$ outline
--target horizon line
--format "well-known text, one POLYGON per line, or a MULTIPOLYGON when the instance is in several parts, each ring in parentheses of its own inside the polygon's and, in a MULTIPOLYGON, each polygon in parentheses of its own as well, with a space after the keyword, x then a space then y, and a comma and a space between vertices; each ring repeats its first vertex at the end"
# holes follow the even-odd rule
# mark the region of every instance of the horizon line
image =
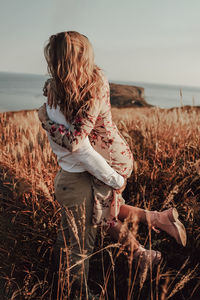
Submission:
MULTIPOLYGON (((200 86, 193 85, 189 85, 166 83, 151 82, 137 81, 132 81, 128 80, 126 81, 124 80, 112 79, 107 80, 111 83, 115 83, 127 85, 139 84, 140 85, 144 84, 155 85, 161 85, 170 87, 170 86, 182 88, 182 87, 189 88, 193 88, 200 89, 200 86)), ((43 76, 49 76, 48 74, 32 73, 28 73, 12 71, 1 71, 0 69, 0 73, 14 74, 18 75, 43 76)), ((141 85, 140 87, 142 87, 141 85)))

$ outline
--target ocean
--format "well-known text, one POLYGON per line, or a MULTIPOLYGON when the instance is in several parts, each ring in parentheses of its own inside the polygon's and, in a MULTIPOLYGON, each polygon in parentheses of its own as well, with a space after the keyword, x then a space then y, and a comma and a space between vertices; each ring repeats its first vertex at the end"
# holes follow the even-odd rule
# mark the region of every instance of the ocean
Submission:
MULTIPOLYGON (((35 109, 41 106, 45 101, 45 99, 42 94, 42 90, 46 77, 42 75, 20 74, 14 73, 0 72, 0 112, 11 111, 15 111, 29 109, 35 109)), ((148 103, 162 108, 168 108, 181 106, 181 104, 186 105, 193 105, 200 106, 200 87, 192 87, 173 85, 167 85, 155 84, 139 82, 130 82, 110 81, 112 82, 133 85, 144 87, 145 93, 145 98, 148 103), (181 98, 181 93, 182 95, 182 101, 181 98)))
POLYGON ((42 94, 42 90, 45 80, 45 76, 39 75, 22 74, 12 73, 0 72, 0 112, 7 111, 15 111, 29 109, 34 109, 39 107, 43 104, 45 100, 42 94))

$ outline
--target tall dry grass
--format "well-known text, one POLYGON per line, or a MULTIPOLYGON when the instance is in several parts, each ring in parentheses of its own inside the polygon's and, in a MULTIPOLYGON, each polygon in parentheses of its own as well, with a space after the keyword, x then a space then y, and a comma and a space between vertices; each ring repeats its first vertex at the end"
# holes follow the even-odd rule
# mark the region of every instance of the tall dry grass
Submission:
MULTIPOLYGON (((164 233, 157 234, 152 231, 150 240, 146 226, 140 225, 138 233, 138 238, 142 244, 162 252, 163 256, 163 261, 153 273, 149 274, 147 280, 140 282, 137 266, 129 263, 125 249, 114 243, 106 236, 102 239, 100 233, 95 248, 96 255, 91 258, 90 277, 90 283, 97 291, 101 291, 102 299, 197 299, 200 294, 200 275, 199 258, 197 254, 200 250, 200 210, 199 197, 200 175, 200 118, 200 111, 196 108, 185 108, 170 110, 163 110, 155 108, 133 109, 113 109, 113 116, 120 130, 129 143, 134 155, 134 169, 123 196, 129 204, 149 209, 163 209, 174 205, 180 213, 180 217, 186 225, 188 236, 188 243, 185 249, 179 246, 169 237, 164 233)), ((7 299, 57 299, 52 296, 54 272, 51 267, 52 246, 56 238, 56 234, 59 224, 59 207, 53 198, 53 179, 58 169, 56 158, 52 153, 48 143, 46 134, 39 124, 36 111, 28 111, 13 113, 2 113, 0 117, 0 131, 2 138, 0 148, 0 196, 1 206, 0 218, 1 226, 0 231, 1 241, 0 252, 1 266, 0 297, 7 299)))

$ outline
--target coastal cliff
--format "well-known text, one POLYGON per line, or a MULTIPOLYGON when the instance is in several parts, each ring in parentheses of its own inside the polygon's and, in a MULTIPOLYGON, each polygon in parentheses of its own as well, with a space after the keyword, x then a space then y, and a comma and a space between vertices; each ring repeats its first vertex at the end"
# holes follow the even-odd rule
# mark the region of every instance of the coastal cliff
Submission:
POLYGON ((110 95, 111 105, 114 107, 119 107, 117 108, 126 107, 150 107, 153 105, 148 104, 144 98, 144 88, 135 86, 120 84, 110 83, 110 95))

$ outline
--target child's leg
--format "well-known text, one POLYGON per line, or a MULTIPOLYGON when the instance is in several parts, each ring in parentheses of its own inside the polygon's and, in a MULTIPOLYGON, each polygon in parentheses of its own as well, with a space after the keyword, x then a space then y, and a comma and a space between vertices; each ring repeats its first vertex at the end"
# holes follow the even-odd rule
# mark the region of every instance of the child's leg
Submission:
POLYGON ((121 221, 123 221, 128 217, 134 220, 136 217, 139 222, 145 223, 147 222, 146 215, 146 211, 143 209, 124 204, 125 205, 121 205, 120 210, 118 217, 121 221))
POLYGON ((128 246, 128 250, 130 251, 130 254, 128 258, 130 264, 132 261, 132 259, 134 259, 139 263, 139 267, 141 274, 145 271, 143 270, 148 270, 150 266, 150 265, 154 266, 158 264, 160 262, 161 258, 161 254, 159 251, 149 250, 146 249, 142 246, 139 243, 135 238, 131 231, 129 231, 126 227, 126 232, 123 232, 123 224, 119 219, 116 225, 116 226, 111 227, 108 231, 111 236, 116 240, 123 244, 124 246, 128 246))
POLYGON ((109 228, 108 231, 108 232, 115 240, 120 242, 128 246, 131 252, 132 251, 137 250, 139 246, 139 242, 135 239, 135 237, 132 233, 132 232, 127 229, 124 229, 122 228, 123 224, 120 220, 118 220, 116 225, 109 228))
POLYGON ((131 219, 137 218, 139 222, 145 223, 147 224, 155 230, 156 227, 162 230, 163 230, 174 238, 176 239, 177 243, 182 244, 180 245, 185 246, 186 244, 187 237, 185 228, 178 218, 178 213, 176 209, 175 208, 171 208, 161 212, 155 211, 149 211, 139 208, 128 205, 123 205, 120 207, 120 211, 118 216, 121 221, 125 220, 128 216, 131 219))

